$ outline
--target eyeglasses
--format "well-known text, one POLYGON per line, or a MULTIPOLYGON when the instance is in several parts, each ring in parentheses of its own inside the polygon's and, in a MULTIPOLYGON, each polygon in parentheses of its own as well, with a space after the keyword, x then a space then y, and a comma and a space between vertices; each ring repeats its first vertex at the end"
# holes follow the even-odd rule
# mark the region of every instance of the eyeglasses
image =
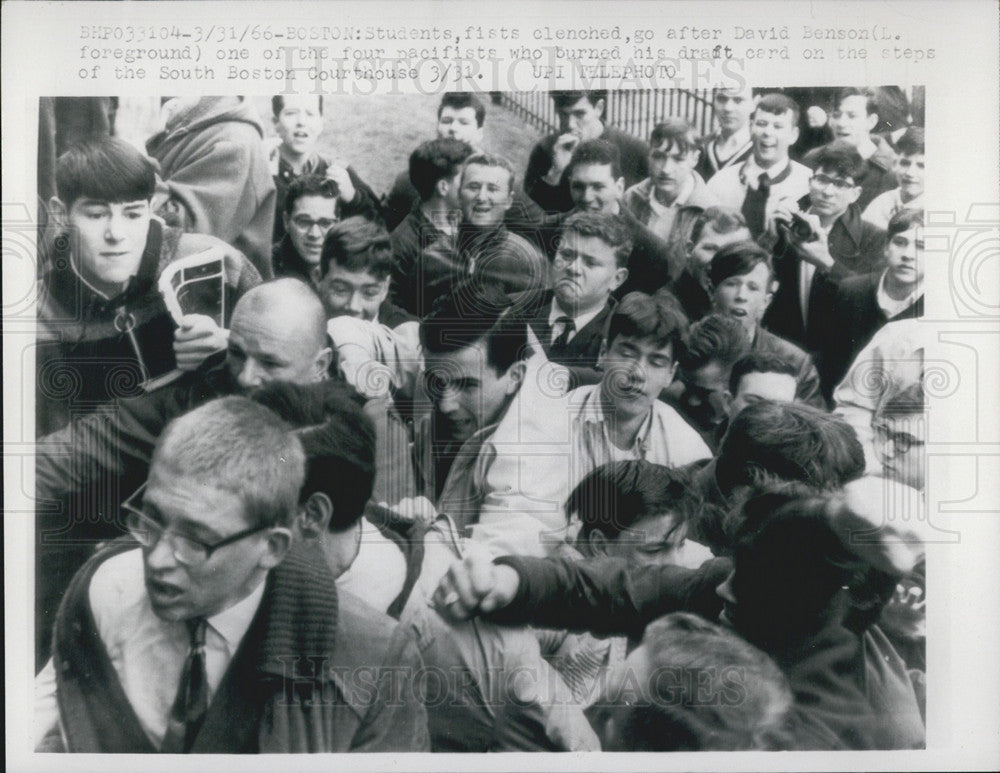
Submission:
POLYGON ((144 484, 121 505, 126 514, 126 527, 135 540, 144 548, 151 548, 156 546, 162 538, 168 535, 174 559, 179 563, 186 566, 194 566, 204 563, 215 552, 223 547, 270 528, 267 524, 246 529, 229 536, 213 544, 209 544, 190 537, 171 532, 160 523, 142 511, 142 502, 145 489, 144 484))
POLYGON ((891 441, 895 454, 905 454, 915 446, 920 446, 925 444, 923 440, 908 433, 904 432, 893 432, 886 426, 882 424, 876 424, 874 428, 876 435, 881 446, 886 446, 891 441))
POLYGON ((855 187, 855 182, 839 178, 835 178, 821 173, 817 173, 812 176, 811 180, 820 188, 826 188, 832 185, 835 189, 843 191, 855 187))
POLYGON ((318 226, 320 230, 325 232, 338 222, 336 219, 324 218, 315 220, 305 215, 300 215, 292 218, 292 223, 298 228, 307 232, 318 226))

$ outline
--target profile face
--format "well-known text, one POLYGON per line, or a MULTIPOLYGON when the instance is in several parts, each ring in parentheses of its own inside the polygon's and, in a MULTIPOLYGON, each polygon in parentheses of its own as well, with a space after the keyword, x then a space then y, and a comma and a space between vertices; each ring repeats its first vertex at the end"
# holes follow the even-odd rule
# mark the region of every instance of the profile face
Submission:
POLYGON ((313 151, 323 127, 323 117, 320 109, 318 96, 293 95, 284 97, 283 107, 279 114, 273 118, 275 130, 287 150, 298 156, 307 155, 313 151))
POLYGON ((472 225, 486 227, 499 225, 513 201, 511 186, 510 172, 503 167, 478 164, 471 164, 464 167, 459 195, 464 221, 472 225))
POLYGON ((74 241, 72 249, 77 268, 86 280, 99 284, 102 291, 127 283, 131 277, 137 274, 146 243, 151 217, 150 203, 146 200, 118 203, 113 203, 80 197, 70 207, 65 217, 74 241))
POLYGON ((617 267, 616 248, 597 236, 583 236, 571 229, 562 234, 553 263, 555 274, 554 292, 562 308, 568 311, 589 310, 604 304, 615 289, 622 284, 627 275, 627 269, 617 267))
POLYGON ((284 214, 284 224, 293 246, 302 259, 311 266, 319 265, 324 239, 327 233, 337 221, 336 198, 319 195, 304 195, 295 200, 291 213, 284 214))

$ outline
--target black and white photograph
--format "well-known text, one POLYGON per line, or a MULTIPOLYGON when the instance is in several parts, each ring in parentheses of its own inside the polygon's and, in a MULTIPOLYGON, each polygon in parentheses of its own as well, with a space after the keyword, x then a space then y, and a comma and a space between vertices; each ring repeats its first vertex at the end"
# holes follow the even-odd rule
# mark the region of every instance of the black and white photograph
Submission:
MULTIPOLYGON (((999 280, 995 67, 981 97, 947 92, 946 57, 961 57, 954 30, 934 40, 929 3, 897 30, 886 3, 853 3, 862 21, 804 2, 667 4, 547 3, 519 18, 455 3, 353 5, 357 19, 287 5, 231 3, 86 3, 57 29, 65 50, 14 97, 8 84, 33 75, 5 60, 4 144, 5 517, 8 683, 17 682, 18 755, 27 770, 64 770, 95 755, 244 755, 237 765, 345 764, 354 769, 770 769, 945 767, 963 721, 980 742, 952 765, 985 770, 1000 762, 997 740, 996 596, 999 280), (805 21, 753 16, 753 10, 794 9, 805 21), (255 755, 360 753, 346 758, 259 758, 255 755), (967 200, 947 201, 968 168, 967 200)), ((5 48, 34 4, 51 17, 59 4, 18 2, 5 5, 5 48)), ((994 23, 980 38, 996 41, 996 7, 956 2, 956 16, 994 23)), ((158 757, 116 757, 111 762, 138 771, 158 757)), ((196 771, 220 764, 198 756, 174 762, 196 771)))

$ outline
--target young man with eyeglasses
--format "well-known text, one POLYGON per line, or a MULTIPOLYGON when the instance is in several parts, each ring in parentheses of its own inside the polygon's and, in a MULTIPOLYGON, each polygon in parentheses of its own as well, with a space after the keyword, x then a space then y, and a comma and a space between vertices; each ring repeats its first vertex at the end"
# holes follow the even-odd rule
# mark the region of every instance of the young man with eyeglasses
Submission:
POLYGON ((325 235, 339 219, 337 188, 334 182, 318 175, 308 175, 296 179, 290 184, 284 197, 284 210, 281 215, 284 225, 284 235, 272 246, 272 263, 276 277, 292 276, 311 283, 313 269, 318 265, 325 235))
POLYGON ((409 680, 419 667, 419 655, 406 633, 375 613, 340 604, 330 569, 314 545, 294 544, 293 525, 306 469, 302 443, 273 412, 244 398, 231 397, 211 402, 170 423, 156 447, 146 489, 125 509, 132 542, 119 542, 96 556, 77 575, 64 598, 56 624, 53 658, 36 679, 36 745, 39 750, 102 753, 238 753, 376 751, 422 751, 428 748, 425 709, 409 680), (364 692, 356 680, 364 669, 364 692))
POLYGON ((816 166, 809 183, 809 194, 796 202, 783 202, 775 211, 771 235, 775 257, 775 277, 780 284, 762 322, 767 329, 811 352, 821 350, 827 343, 824 337, 835 334, 822 324, 832 305, 837 284, 849 276, 876 271, 883 266, 886 235, 883 230, 863 220, 856 202, 861 192, 859 182, 864 172, 863 160, 855 148, 843 140, 836 140, 820 150, 816 157, 816 166))

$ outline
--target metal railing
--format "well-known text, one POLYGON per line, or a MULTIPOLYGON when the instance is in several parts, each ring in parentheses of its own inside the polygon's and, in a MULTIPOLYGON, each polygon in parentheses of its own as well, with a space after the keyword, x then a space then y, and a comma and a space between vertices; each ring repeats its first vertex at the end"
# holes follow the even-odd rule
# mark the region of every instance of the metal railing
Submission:
MULTIPOLYGON (((606 118, 608 123, 640 139, 647 139, 655 124, 670 116, 680 116, 685 118, 703 135, 713 131, 711 90, 659 89, 609 91, 606 118)), ((544 134, 557 131, 560 126, 553 102, 547 91, 503 92, 502 104, 531 126, 544 134)))

